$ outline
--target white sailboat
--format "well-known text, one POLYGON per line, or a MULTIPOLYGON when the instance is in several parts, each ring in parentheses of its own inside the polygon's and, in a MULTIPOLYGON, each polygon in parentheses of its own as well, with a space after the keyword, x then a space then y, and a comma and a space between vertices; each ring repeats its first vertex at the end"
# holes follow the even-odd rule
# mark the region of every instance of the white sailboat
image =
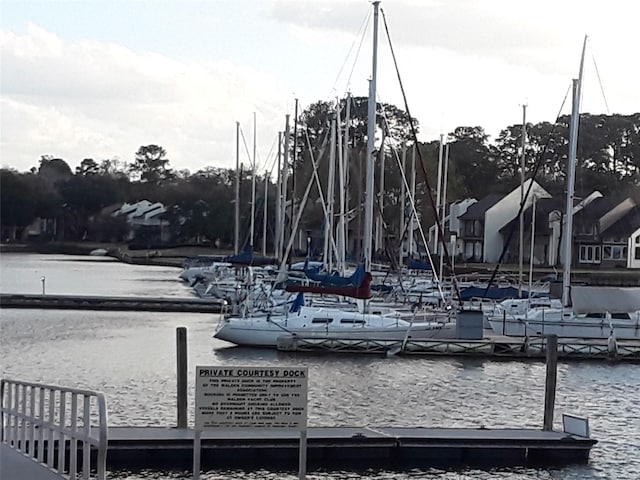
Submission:
MULTIPOLYGON (((339 308, 299 306, 293 311, 285 310, 278 312, 273 310, 263 314, 231 317, 224 319, 219 326, 214 336, 219 339, 242 345, 269 347, 277 347, 278 338, 284 335, 293 335, 347 339, 389 339, 404 340, 410 338, 452 337, 456 325, 450 321, 448 316, 432 319, 416 319, 400 312, 372 307, 370 302, 365 301, 362 310, 339 308)), ((371 272, 373 220, 374 171, 376 113, 376 94, 378 23, 379 1, 373 1, 373 50, 372 73, 369 87, 366 184, 364 235, 363 236, 364 265, 367 272, 371 272)))

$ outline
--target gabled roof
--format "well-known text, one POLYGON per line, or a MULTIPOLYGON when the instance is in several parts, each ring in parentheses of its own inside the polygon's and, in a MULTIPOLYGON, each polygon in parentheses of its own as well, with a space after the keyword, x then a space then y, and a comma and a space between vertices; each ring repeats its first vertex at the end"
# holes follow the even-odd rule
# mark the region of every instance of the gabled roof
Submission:
MULTIPOLYGON (((563 205, 562 199, 554 198, 542 198, 536 200, 536 219, 535 230, 538 235, 550 231, 549 226, 549 213, 555 210, 560 210, 563 205)), ((511 228, 515 228, 516 233, 519 231, 519 219, 517 215, 498 231, 504 235, 508 234, 511 228)), ((531 220, 533 207, 531 206, 524 210, 524 219, 525 231, 529 231, 531 228, 531 220)))
POLYGON ((615 195, 611 196, 598 198, 589 203, 585 207, 575 214, 575 218, 588 222, 590 221, 595 223, 605 215, 627 199, 629 195, 615 195))
POLYGON ((608 237, 612 236, 621 237, 627 237, 640 228, 640 205, 637 205, 632 209, 623 217, 613 224, 601 234, 608 237))
POLYGON ((501 200, 504 196, 500 194, 490 194, 470 206, 464 214, 459 217, 459 220, 484 220, 485 214, 487 210, 488 210, 501 200))

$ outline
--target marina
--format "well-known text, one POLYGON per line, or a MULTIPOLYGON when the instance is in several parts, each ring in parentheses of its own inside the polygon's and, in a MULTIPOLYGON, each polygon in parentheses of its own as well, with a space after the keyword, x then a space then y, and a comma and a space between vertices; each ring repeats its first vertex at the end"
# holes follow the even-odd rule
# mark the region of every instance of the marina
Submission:
MULTIPOLYGON (((413 430, 463 429, 471 432, 541 430, 544 377, 544 363, 485 356, 389 355, 385 353, 328 355, 316 352, 301 353, 236 347, 212 338, 218 317, 210 314, 127 311, 76 311, 32 309, 2 309, 3 376, 100 390, 108 401, 110 433, 136 439, 145 431, 152 438, 161 434, 175 437, 175 326, 185 325, 189 332, 189 387, 192 392, 193 365, 198 362, 226 365, 304 365, 310 368, 309 417, 309 438, 317 432, 327 432, 339 425, 350 425, 367 435, 368 429, 401 429, 403 434, 413 430)), ((635 478, 640 468, 633 456, 640 419, 632 405, 637 405, 640 382, 637 366, 628 362, 567 362, 559 355, 555 429, 562 429, 560 412, 589 417, 592 437, 597 440, 586 466, 536 467, 520 460, 519 471, 506 466, 481 469, 461 466, 448 473, 426 466, 419 467, 422 478, 458 478, 466 472, 474 478, 549 478, 560 473, 565 478, 600 478, 604 471, 618 478, 635 478)), ((93 295, 118 296, 148 288, 157 296, 184 296, 184 286, 174 280, 179 270, 150 270, 142 276, 137 266, 86 261, 69 262, 72 258, 61 256, 20 256, 14 260, 22 267, 18 272, 3 256, 3 279, 10 275, 14 286, 37 284, 42 272, 49 278, 64 278, 67 286, 59 285, 59 293, 84 292, 93 295), (74 274, 76 266, 90 266, 96 277, 111 276, 111 281, 86 290, 77 290, 74 274)), ((272 474, 279 478, 296 478, 290 469, 274 467, 254 472, 208 465, 205 441, 203 462, 209 472, 203 472, 203 478, 265 478, 272 474)), ((396 467, 384 466, 377 473, 366 469, 375 462, 365 462, 360 479, 387 478, 396 467)), ((114 468, 108 478, 145 479, 148 474, 114 468)), ((341 466, 338 474, 323 474, 311 467, 317 452, 310 455, 310 478, 334 478, 348 475, 341 466)), ((168 467, 162 467, 163 476, 185 479, 168 467)), ((191 410, 194 400, 190 393, 187 404, 191 410)), ((4 292, 12 285, 2 281, 4 292)))

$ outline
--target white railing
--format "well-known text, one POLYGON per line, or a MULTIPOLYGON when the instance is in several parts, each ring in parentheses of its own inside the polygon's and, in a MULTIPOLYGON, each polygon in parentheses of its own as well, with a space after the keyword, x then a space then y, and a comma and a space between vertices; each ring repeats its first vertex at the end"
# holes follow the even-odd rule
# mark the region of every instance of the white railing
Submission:
POLYGON ((103 394, 91 391, 25 382, 6 379, 0 381, 1 417, 1 440, 3 444, 15 449, 59 474, 62 478, 87 480, 92 479, 102 480, 106 479, 107 427, 106 403, 103 394))

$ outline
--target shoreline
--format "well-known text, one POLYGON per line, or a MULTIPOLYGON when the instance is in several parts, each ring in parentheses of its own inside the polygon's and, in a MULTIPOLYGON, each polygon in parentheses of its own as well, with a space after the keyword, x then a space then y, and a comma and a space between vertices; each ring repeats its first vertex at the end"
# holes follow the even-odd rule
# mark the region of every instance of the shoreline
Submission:
MULTIPOLYGON (((198 256, 221 257, 233 254, 231 251, 202 246, 179 246, 167 248, 136 249, 131 251, 126 244, 82 242, 52 242, 50 243, 0 243, 0 253, 26 253, 80 255, 89 255, 94 249, 106 249, 107 255, 124 263, 141 265, 160 266, 182 268, 186 258, 198 256)), ((621 269, 610 270, 594 269, 582 269, 573 267, 572 272, 572 283, 585 285, 631 287, 640 286, 640 271, 621 269)), ((464 263, 456 265, 457 275, 462 276, 466 275, 484 277, 490 275, 496 266, 492 264, 472 264, 464 263)), ((561 270, 551 267, 539 267, 534 269, 535 275, 540 276, 556 273, 561 281, 561 270)), ((518 265, 503 265, 499 271, 499 275, 518 275, 518 265)), ((524 268, 523 275, 528 276, 528 269, 524 268)), ((295 260, 304 261, 304 258, 295 260)))

